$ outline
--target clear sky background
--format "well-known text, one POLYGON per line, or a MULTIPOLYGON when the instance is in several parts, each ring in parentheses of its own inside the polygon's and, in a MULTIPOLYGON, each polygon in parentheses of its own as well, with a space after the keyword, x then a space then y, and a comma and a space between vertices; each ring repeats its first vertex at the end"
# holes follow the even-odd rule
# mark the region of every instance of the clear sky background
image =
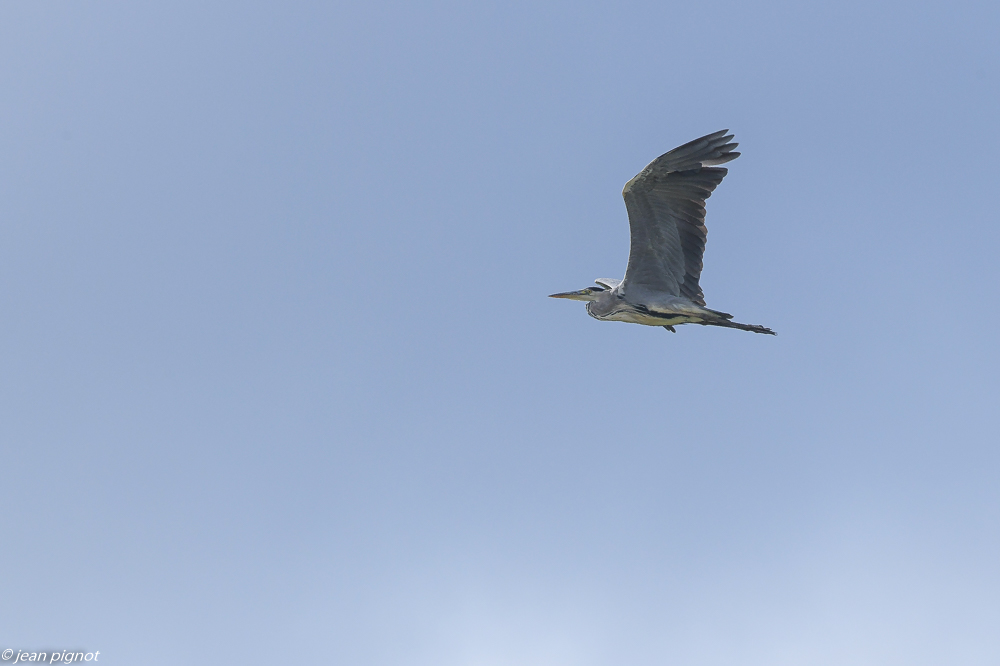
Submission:
POLYGON ((203 2, 119 3, 87 1, 0 4, 0 649, 88 649, 110 664, 319 663, 384 666, 856 665, 995 664, 1000 660, 1000 203, 1000 6, 995 2, 318 3, 203 2), (724 127, 734 131, 743 154, 708 204, 709 241, 702 283, 710 306, 776 329, 778 337, 687 326, 677 331, 593 321, 579 304, 545 297, 624 273, 629 244, 621 187, 651 159, 679 144, 724 127))

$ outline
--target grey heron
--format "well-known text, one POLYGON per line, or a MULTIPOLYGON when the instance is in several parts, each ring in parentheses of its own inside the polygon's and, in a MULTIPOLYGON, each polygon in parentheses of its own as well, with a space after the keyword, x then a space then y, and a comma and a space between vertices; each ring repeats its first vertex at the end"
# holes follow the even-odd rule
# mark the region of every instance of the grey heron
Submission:
POLYGON ((676 333, 674 326, 689 323, 724 327, 774 335, 772 330, 763 326, 734 322, 730 314, 707 308, 699 281, 702 270, 707 231, 705 224, 705 202, 729 171, 719 166, 740 156, 726 129, 705 136, 678 147, 655 159, 625 185, 622 191, 629 219, 631 241, 627 269, 623 280, 604 278, 595 280, 596 285, 577 291, 554 294, 550 297, 586 301, 587 314, 602 321, 620 321, 664 328, 676 333))

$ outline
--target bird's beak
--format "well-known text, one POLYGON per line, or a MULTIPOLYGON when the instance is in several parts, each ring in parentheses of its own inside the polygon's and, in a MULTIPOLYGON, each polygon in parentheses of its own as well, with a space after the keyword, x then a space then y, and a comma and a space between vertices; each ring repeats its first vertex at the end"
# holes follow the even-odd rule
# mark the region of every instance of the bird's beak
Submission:
POLYGON ((592 295, 592 290, 588 288, 583 290, 552 294, 548 297, 555 298, 561 298, 585 301, 593 300, 592 295))

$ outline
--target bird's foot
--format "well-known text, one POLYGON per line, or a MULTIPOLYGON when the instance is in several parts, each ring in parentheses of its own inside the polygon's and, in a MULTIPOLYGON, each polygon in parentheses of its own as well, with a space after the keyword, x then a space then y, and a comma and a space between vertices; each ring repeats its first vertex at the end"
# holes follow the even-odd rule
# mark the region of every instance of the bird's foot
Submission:
POLYGON ((676 329, 671 325, 664 325, 663 328, 673 333, 676 333, 676 329))

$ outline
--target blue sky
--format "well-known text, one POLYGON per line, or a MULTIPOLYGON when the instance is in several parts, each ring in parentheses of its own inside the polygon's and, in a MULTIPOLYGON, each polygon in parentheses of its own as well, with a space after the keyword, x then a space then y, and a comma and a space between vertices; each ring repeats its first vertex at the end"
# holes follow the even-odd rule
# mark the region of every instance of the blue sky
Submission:
POLYGON ((5 3, 0 9, 0 450, 2 465, 0 649, 96 649, 109 664, 314 662, 445 666, 667 664, 994 664, 1000 657, 1000 415, 998 174, 1000 95, 1000 9, 992 2, 722 3, 5 3), (629 239, 620 187, 651 159, 681 143, 724 127, 734 131, 743 154, 708 204, 709 240, 702 283, 709 306, 776 329, 776 338, 698 327, 663 330, 591 320, 579 304, 544 297, 624 273, 629 239))

